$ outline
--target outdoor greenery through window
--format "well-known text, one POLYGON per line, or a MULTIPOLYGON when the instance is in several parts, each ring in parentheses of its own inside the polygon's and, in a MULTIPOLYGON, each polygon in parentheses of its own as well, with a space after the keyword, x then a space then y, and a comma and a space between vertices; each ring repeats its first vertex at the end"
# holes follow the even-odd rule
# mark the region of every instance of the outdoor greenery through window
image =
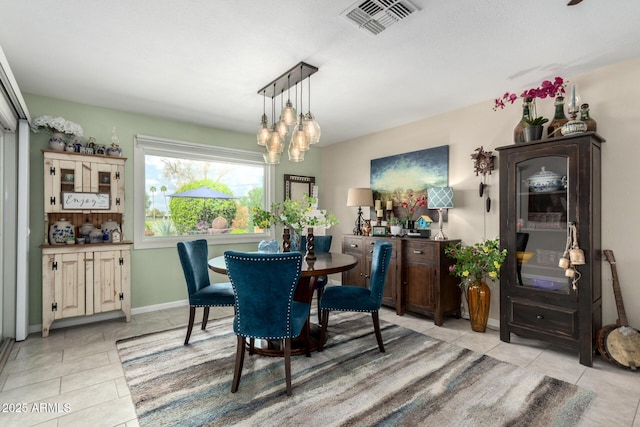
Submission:
POLYGON ((186 237, 202 236, 210 240, 228 243, 258 241, 265 238, 265 231, 253 224, 251 212, 254 207, 265 208, 270 203, 270 168, 264 164, 261 154, 251 152, 155 138, 138 136, 136 140, 136 159, 136 201, 136 244, 149 247, 169 246, 186 237), (137 223, 143 219, 143 228, 137 223))

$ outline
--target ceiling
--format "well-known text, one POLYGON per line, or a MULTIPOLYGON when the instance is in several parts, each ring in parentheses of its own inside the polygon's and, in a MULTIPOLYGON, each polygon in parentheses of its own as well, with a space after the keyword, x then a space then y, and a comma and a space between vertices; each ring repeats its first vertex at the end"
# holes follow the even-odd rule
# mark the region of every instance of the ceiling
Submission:
MULTIPOLYGON (((585 0, 576 6, 567 6, 568 0, 404 0, 419 9, 375 36, 363 30, 340 15, 351 6, 363 3, 349 0, 216 0, 1 0, 0 5, 0 42, 22 92, 167 118, 236 131, 256 133, 264 103, 257 91, 301 61, 320 68, 311 78, 311 108, 322 128, 322 145, 328 145, 484 101, 491 108, 491 99, 507 91, 518 92, 555 76, 572 76, 640 55, 640 0, 585 0)), ((303 88, 304 112, 308 112, 306 81, 303 88)))

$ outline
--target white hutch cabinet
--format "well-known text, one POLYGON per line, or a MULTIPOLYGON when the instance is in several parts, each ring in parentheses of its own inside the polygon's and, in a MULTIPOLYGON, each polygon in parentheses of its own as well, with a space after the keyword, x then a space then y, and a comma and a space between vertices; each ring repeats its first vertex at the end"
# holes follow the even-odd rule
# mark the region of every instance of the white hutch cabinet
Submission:
POLYGON ((99 229, 104 221, 116 221, 124 231, 124 172, 125 158, 48 150, 42 150, 44 157, 44 210, 45 232, 42 256, 42 337, 48 336, 50 327, 54 320, 78 316, 85 316, 108 311, 122 310, 128 323, 130 319, 130 266, 132 242, 126 241, 123 233, 120 242, 91 243, 79 244, 74 240, 59 245, 49 241, 49 229, 56 221, 63 220, 71 222, 75 236, 79 237, 79 227, 89 222, 99 229), (103 202, 96 204, 90 203, 98 199, 103 202))

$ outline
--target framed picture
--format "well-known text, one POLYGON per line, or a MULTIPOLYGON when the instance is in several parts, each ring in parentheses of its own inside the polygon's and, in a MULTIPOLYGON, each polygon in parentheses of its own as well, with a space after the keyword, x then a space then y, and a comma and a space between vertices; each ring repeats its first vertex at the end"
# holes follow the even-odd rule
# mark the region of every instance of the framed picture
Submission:
POLYGON ((386 226, 373 226, 372 229, 372 236, 386 236, 387 234, 387 230, 386 226))
POLYGON ((313 187, 315 184, 315 177, 284 174, 284 191, 285 199, 290 199, 296 201, 303 201, 304 193, 311 197, 313 194, 313 187))
POLYGON ((85 210, 106 210, 110 209, 110 194, 106 193, 71 192, 62 192, 62 209, 85 210))

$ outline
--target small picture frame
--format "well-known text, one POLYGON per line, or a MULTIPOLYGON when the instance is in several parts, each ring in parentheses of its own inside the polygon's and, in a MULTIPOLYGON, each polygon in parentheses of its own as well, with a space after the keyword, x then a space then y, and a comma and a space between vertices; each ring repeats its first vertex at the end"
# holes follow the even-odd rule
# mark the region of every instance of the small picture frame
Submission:
POLYGON ((384 226, 373 226, 372 229, 372 236, 381 236, 383 237, 387 235, 387 228, 384 226))

